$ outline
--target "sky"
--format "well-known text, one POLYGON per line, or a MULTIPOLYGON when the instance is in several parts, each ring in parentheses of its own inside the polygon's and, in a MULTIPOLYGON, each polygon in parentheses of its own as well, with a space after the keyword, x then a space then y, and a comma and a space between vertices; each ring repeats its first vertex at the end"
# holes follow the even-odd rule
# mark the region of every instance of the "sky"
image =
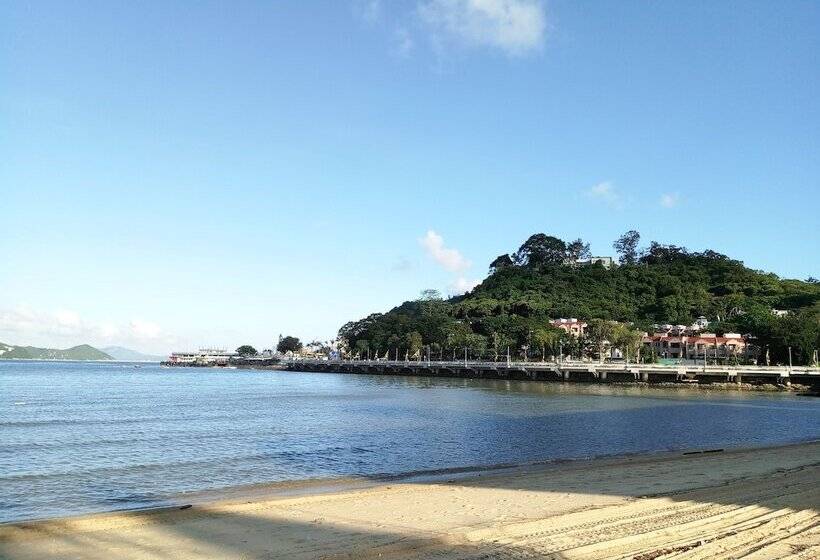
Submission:
POLYGON ((819 277, 820 133, 820 2, 579 2, 564 0, 346 0, 299 2, 0 2, 0 342, 62 347, 78 344, 121 345, 155 354, 207 345, 272 347, 280 333, 326 341, 346 322, 389 309, 431 287, 449 295, 469 289, 486 276, 489 262, 536 232, 589 241, 595 255, 613 255, 612 241, 628 229, 638 229, 643 239, 718 251, 786 278, 819 277))

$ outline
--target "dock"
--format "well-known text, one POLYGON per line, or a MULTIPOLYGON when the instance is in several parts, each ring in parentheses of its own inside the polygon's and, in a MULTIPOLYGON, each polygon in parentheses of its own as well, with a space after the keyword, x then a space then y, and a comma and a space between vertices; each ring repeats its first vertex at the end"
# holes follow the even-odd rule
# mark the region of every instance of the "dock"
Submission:
POLYGON ((340 360, 320 360, 298 359, 281 362, 288 371, 307 371, 385 375, 545 381, 570 382, 624 383, 628 382, 656 384, 661 383, 698 384, 730 383, 765 384, 788 387, 793 383, 812 387, 816 389, 820 388, 820 368, 805 366, 779 366, 680 365, 588 362, 572 361, 556 362, 484 361, 340 360))

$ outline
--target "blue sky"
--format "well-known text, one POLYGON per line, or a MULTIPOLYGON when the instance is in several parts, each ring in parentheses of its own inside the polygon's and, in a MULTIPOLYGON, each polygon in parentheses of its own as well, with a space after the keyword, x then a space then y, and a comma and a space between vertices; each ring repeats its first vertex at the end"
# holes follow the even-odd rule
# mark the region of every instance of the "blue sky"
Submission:
POLYGON ((814 2, 589 2, 514 0, 337 1, 327 2, 7 2, 0 4, 0 255, 0 341, 22 344, 121 344, 153 353, 208 344, 270 346, 280 332, 326 340, 341 324, 414 297, 426 287, 455 292, 485 277, 489 261, 535 232, 589 240, 595 254, 612 255, 611 242, 632 227, 649 240, 715 249, 785 277, 819 276, 817 211, 820 203, 820 4, 814 2))

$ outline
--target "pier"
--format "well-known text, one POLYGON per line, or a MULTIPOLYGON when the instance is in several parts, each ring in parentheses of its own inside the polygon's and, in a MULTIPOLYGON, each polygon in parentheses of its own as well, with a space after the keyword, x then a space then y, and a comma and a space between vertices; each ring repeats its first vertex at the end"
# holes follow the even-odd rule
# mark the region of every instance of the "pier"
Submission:
POLYGON ((292 371, 310 371, 385 375, 545 381, 613 383, 617 382, 701 384, 718 383, 741 383, 789 386, 793 383, 820 388, 820 368, 803 366, 774 366, 676 365, 584 362, 576 361, 555 362, 491 361, 468 361, 336 360, 319 360, 300 359, 281 362, 285 369, 292 371))

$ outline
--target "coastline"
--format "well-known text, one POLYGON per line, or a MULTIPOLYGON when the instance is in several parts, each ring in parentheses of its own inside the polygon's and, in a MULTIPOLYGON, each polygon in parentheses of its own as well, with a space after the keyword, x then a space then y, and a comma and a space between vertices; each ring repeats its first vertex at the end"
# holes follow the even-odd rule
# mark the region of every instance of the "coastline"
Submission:
MULTIPOLYGON (((782 393, 795 394, 810 396, 820 396, 820 388, 794 383, 788 385, 723 382, 695 383, 666 382, 618 381, 610 381, 605 383, 585 380, 581 381, 565 381, 554 379, 505 378, 501 377, 495 378, 472 376, 457 376, 427 375, 419 373, 393 373, 389 377, 423 377, 439 379, 466 380, 511 381, 531 383, 540 383, 560 385, 569 384, 580 386, 597 386, 610 387, 663 389, 696 393, 713 391, 718 392, 782 393)), ((236 369, 245 369, 279 371, 286 371, 293 374, 310 373, 318 373, 314 371, 290 369, 286 366, 240 366, 236 369)), ((319 372, 335 375, 372 375, 387 376, 384 374, 374 373, 319 372)))
POLYGON ((232 557, 261 558, 281 555, 291 558, 347 557, 418 558, 460 558, 492 553, 504 558, 545 557, 560 552, 560 558, 602 558, 653 553, 670 546, 692 546, 693 557, 719 557, 729 543, 769 550, 798 547, 812 554, 820 552, 820 440, 774 447, 733 449, 712 453, 669 452, 410 473, 396 477, 267 484, 184 495, 176 506, 0 525, 0 556, 12 559, 78 557, 91 558, 232 557), (603 526, 593 531, 588 526, 600 515, 603 526), (781 530, 774 541, 768 533, 781 530))

